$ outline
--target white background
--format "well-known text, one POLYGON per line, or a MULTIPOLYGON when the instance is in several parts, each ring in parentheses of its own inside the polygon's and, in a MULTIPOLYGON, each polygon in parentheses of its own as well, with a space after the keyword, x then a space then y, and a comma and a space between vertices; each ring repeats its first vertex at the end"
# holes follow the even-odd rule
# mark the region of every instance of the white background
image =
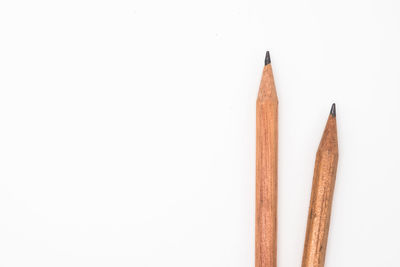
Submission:
POLYGON ((300 266, 302 254, 315 154, 332 102, 337 103, 340 157, 326 261, 326 267, 353 267, 400 266, 399 250, 400 228, 399 120, 400 112, 400 4, 397 0, 364 1, 316 1, 214 0, 192 1, 177 0, 131 1, 25 1, 0 1, 0 267, 46 266, 225 267, 254 267, 255 103, 266 50, 270 50, 280 103, 278 267, 300 266))

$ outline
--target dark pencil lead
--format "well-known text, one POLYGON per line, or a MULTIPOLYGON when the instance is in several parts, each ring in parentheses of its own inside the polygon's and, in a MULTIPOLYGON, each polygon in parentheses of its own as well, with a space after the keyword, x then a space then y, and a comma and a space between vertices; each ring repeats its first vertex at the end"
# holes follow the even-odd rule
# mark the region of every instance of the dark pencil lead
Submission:
POLYGON ((265 61, 265 65, 267 65, 271 63, 271 60, 269 51, 267 51, 266 54, 265 61))
POLYGON ((336 110, 335 103, 333 103, 331 107, 330 114, 331 115, 334 117, 336 117, 336 110))

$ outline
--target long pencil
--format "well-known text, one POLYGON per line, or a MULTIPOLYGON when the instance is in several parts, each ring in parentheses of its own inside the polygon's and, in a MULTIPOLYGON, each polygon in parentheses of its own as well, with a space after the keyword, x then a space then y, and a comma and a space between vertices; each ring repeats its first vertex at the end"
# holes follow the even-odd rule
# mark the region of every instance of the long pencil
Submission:
POLYGON ((277 167, 278 145, 278 101, 271 65, 271 61, 269 53, 267 51, 261 82, 259 89, 256 108, 256 204, 255 247, 255 267, 276 267, 277 259, 277 167))
POLYGON ((335 184, 338 159, 338 145, 336 121, 336 109, 334 103, 331 108, 330 114, 317 152, 315 164, 308 219, 303 256, 302 267, 323 267, 325 262, 325 256, 327 244, 330 221, 331 210, 334 188, 335 184))

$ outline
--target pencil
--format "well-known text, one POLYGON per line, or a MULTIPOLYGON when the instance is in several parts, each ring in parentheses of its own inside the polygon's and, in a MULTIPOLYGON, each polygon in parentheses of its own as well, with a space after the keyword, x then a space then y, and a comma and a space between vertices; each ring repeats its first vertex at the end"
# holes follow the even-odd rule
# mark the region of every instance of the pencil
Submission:
POLYGON ((336 177, 336 173, 338 160, 338 146, 336 120, 336 109, 334 103, 331 108, 330 114, 317 152, 315 164, 308 218, 303 256, 302 267, 323 267, 324 265, 330 221, 330 217, 333 195, 336 177))
POLYGON ((277 166, 278 144, 278 102, 269 53, 267 51, 265 59, 265 64, 259 89, 256 107, 256 207, 255 240, 255 267, 276 267, 277 259, 277 166))

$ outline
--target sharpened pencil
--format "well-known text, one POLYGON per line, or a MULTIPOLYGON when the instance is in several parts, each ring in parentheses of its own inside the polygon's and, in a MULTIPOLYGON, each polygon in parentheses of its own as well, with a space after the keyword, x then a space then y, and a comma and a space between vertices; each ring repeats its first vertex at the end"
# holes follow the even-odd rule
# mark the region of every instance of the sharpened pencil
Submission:
POLYGON ((265 59, 265 64, 259 89, 256 107, 256 209, 255 242, 255 267, 276 267, 277 263, 277 167, 278 145, 278 100, 272 71, 270 54, 267 51, 265 59))
POLYGON ((336 177, 338 158, 338 145, 336 119, 336 107, 333 103, 330 113, 317 153, 316 157, 312 187, 307 226, 304 249, 303 254, 302 267, 323 267, 325 262, 325 258, 328 236, 332 203, 334 189, 336 177))

